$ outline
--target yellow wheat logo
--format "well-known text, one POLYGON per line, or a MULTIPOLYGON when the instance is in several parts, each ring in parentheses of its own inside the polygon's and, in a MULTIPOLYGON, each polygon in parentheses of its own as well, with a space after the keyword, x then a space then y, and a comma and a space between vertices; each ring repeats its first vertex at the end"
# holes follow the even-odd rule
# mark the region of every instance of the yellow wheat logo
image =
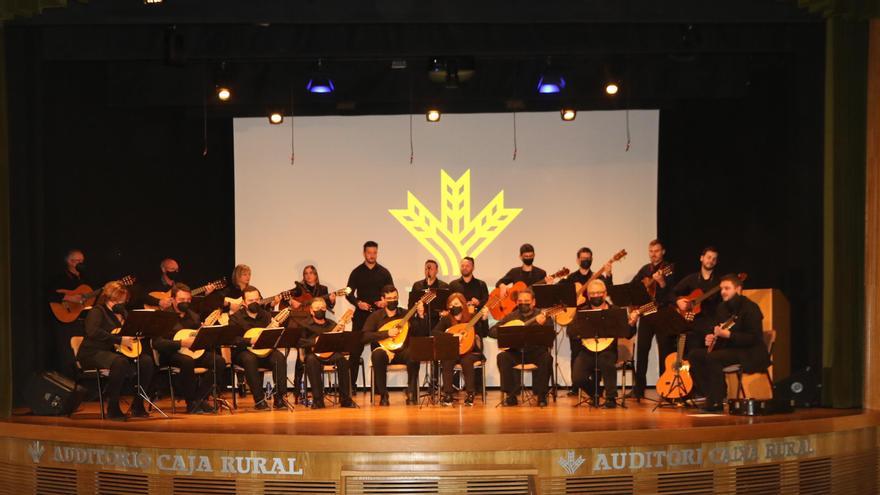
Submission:
POLYGON ((491 244, 500 233, 518 216, 522 208, 504 208, 504 190, 500 191, 475 217, 471 218, 470 213, 471 190, 469 169, 457 180, 453 180, 445 171, 441 169, 441 219, 437 218, 411 191, 407 191, 407 209, 392 209, 388 211, 438 260, 441 275, 450 275, 458 266, 461 259, 467 256, 476 257, 491 244))

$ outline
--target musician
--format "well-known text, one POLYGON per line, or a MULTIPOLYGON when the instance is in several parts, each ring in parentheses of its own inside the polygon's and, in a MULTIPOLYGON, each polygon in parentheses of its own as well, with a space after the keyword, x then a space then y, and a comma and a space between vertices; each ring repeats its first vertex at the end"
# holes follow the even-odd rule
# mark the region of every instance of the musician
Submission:
POLYGON ((707 348, 696 348, 688 354, 692 376, 706 395, 707 400, 703 408, 703 412, 722 412, 726 389, 723 368, 735 364, 741 364, 745 373, 757 373, 766 371, 770 363, 767 349, 763 339, 762 313, 757 304, 742 295, 742 282, 736 275, 730 274, 720 278, 720 292, 722 301, 716 309, 713 331, 704 337, 707 348), (735 317, 735 324, 730 329, 723 329, 721 324, 735 317), (715 346, 710 353, 707 347, 715 346))
MULTIPOLYGON (((597 353, 584 348, 573 361, 572 370, 572 381, 573 387, 578 387, 592 397, 594 404, 598 404, 598 398, 596 393, 599 376, 594 376, 597 366, 604 382, 605 395, 606 399, 605 408, 615 408, 617 395, 617 372, 616 365, 618 358, 618 352, 617 339, 614 339, 609 346, 597 353)), ((607 302, 607 289, 604 281, 598 278, 589 283, 587 290, 588 300, 586 306, 592 310, 606 310, 614 307, 607 302)), ((633 329, 631 335, 635 334, 635 324, 638 318, 638 313, 630 312, 629 323, 633 329)))
MULTIPOLYGON (((469 256, 463 258, 460 264, 460 269, 461 277, 449 283, 449 289, 454 293, 460 293, 464 295, 467 302, 468 310, 472 314, 481 310, 489 299, 489 293, 487 285, 484 281, 476 278, 473 273, 475 265, 475 259, 469 256)), ((486 320, 482 320, 477 323, 475 329, 480 335, 488 335, 488 324, 486 320)))
MULTIPOLYGON (((577 283, 584 285, 594 276, 594 272, 591 270, 593 258, 593 251, 588 247, 581 247, 576 254, 578 269, 567 276, 561 283, 567 283, 573 285, 577 283)), ((582 344, 580 339, 569 337, 571 353, 570 362, 571 376, 574 376, 574 364, 577 357, 581 351, 585 349, 582 344)), ((607 286, 613 285, 612 264, 610 261, 602 266, 598 276, 607 286)), ((577 395, 578 388, 577 384, 573 382, 569 390, 568 395, 572 396, 577 395)), ((578 307, 589 307, 589 301, 578 307)))
MULTIPOLYGON (((419 298, 429 289, 449 289, 449 284, 437 278, 438 270, 438 264, 434 259, 425 260, 424 269, 425 278, 414 283, 411 290, 412 297, 419 298)), ((430 314, 430 322, 435 322, 439 321, 440 310, 431 309, 430 314)))
MULTIPOLYGON (((659 373, 663 373, 665 369, 665 356, 676 351, 677 339, 675 335, 661 335, 660 320, 655 315, 649 315, 641 319, 638 327, 636 369, 634 386, 630 393, 632 398, 642 398, 646 387, 648 359, 653 340, 656 335, 659 359, 659 373)), ((674 274, 665 276, 662 270, 671 264, 665 260, 666 251, 661 241, 655 239, 649 242, 648 250, 649 262, 640 269, 633 278, 631 283, 643 283, 647 280, 651 280, 655 284, 656 290, 654 298, 658 308, 662 308, 673 303, 675 280, 674 274)))
POLYGON ((242 306, 242 302, 232 300, 241 299, 243 302, 243 292, 245 288, 249 287, 252 273, 251 268, 247 265, 243 264, 239 264, 234 267, 231 277, 231 282, 224 290, 224 306, 228 307, 230 315, 237 313, 242 306))
MULTIPOLYGON (((476 334, 474 345, 470 352, 453 360, 445 360, 441 362, 443 386, 443 397, 440 404, 450 407, 453 403, 453 372, 456 364, 460 364, 465 384, 466 396, 464 403, 467 406, 473 406, 475 393, 475 373, 474 366, 477 361, 485 361, 486 359, 482 352, 482 338, 487 337, 487 332, 475 332, 476 334)), ((447 314, 440 319, 433 329, 434 334, 444 335, 447 329, 454 325, 469 322, 473 316, 469 310, 466 298, 463 294, 457 292, 450 295, 446 304, 447 314)), ((480 311, 482 315, 482 320, 486 320, 488 316, 488 309, 484 308, 480 311)))
MULTIPOLYGON (((84 302, 81 295, 73 294, 64 294, 60 290, 73 290, 83 284, 90 285, 85 269, 85 257, 81 249, 69 249, 64 257, 64 269, 59 271, 48 281, 47 290, 47 300, 51 303, 71 302, 79 304, 84 302)), ((63 323, 51 315, 50 320, 52 324, 49 329, 53 334, 50 338, 54 340, 54 357, 51 352, 47 357, 47 363, 54 363, 57 371, 69 377, 75 376, 75 359, 70 344, 70 339, 74 336, 83 335, 83 320, 76 320, 70 323, 63 323)))
MULTIPOLYGON (((260 367, 272 370, 275 387, 274 408, 280 408, 286 407, 283 399, 287 392, 287 366, 285 357, 278 349, 273 349, 267 357, 260 357, 248 350, 248 346, 253 345, 257 339, 247 339, 240 337, 233 351, 233 362, 244 368, 246 381, 253 395, 256 410, 265 410, 269 408, 263 389, 263 385, 259 371, 260 367)), ((243 306, 231 316, 229 324, 245 331, 255 328, 263 328, 270 324, 271 318, 269 311, 260 305, 261 295, 258 289, 252 286, 246 286, 243 290, 243 306)))
MULTIPOLYGON (((221 355, 208 349, 197 359, 178 351, 184 348, 188 349, 193 345, 194 337, 189 337, 179 340, 160 338, 152 338, 152 345, 158 353, 160 364, 164 366, 172 366, 178 369, 176 388, 181 391, 187 405, 187 413, 194 414, 215 412, 212 406, 204 400, 210 392, 214 378, 214 371, 217 370, 218 387, 222 387, 222 381, 226 368, 226 363, 221 355), (196 366, 207 369, 197 389, 196 366)), ((177 314, 178 320, 173 328, 175 332, 184 329, 199 329, 201 325, 199 315, 190 309, 192 298, 190 286, 177 282, 171 286, 171 306, 165 310, 177 314)))
MULTIPOLYGON (((509 349, 498 354, 497 362, 501 376, 501 389, 506 395, 505 404, 509 406, 517 405, 517 395, 521 387, 519 371, 513 369, 516 364, 535 364, 537 369, 533 371, 533 390, 538 399, 538 406, 543 407, 547 406, 547 396, 552 365, 552 358, 548 348, 541 346, 530 346, 523 350, 517 349, 509 349)), ((517 297, 517 308, 490 328, 488 336, 497 339, 500 327, 513 320, 525 321, 534 317, 537 324, 552 327, 552 320, 535 310, 534 292, 530 289, 518 292, 517 297)))
POLYGON ((159 299, 149 294, 152 292, 166 292, 170 291, 178 279, 179 271, 179 266, 176 260, 165 258, 160 263, 161 277, 152 285, 144 288, 143 303, 146 306, 157 306, 161 309, 166 310, 171 306, 172 301, 171 297, 159 299))
POLYGON ((328 305, 323 298, 318 297, 311 300, 308 306, 309 315, 301 318, 291 318, 291 325, 305 329, 300 341, 300 347, 305 350, 304 365, 308 375, 313 395, 312 409, 324 409, 323 366, 328 365, 335 365, 337 369, 339 385, 341 407, 351 408, 356 407, 351 398, 351 386, 348 362, 342 352, 337 352, 326 358, 321 358, 312 351, 320 335, 333 331, 337 326, 336 322, 326 316, 328 305))
POLYGON ((337 295, 334 293, 330 293, 326 285, 321 285, 318 273, 314 265, 308 265, 303 269, 302 276, 302 280, 296 282, 291 293, 292 298, 280 302, 279 309, 283 309, 288 306, 296 310, 303 309, 309 311, 308 305, 305 306, 295 298, 302 298, 307 295, 313 298, 324 298, 326 303, 326 310, 332 310, 335 306, 337 295))
MULTIPOLYGON (((718 257, 718 250, 711 245, 703 249, 700 258, 700 270, 681 279, 675 286, 673 290, 676 297, 676 305, 680 312, 686 312, 692 309, 691 304, 687 296, 698 289, 705 293, 715 288, 719 282, 719 276, 715 273, 718 257)), ((702 346, 705 335, 712 331, 714 317, 721 299, 718 293, 702 301, 701 305, 701 312, 695 316, 691 325, 693 330, 687 335, 687 350, 702 346)))
POLYGON ((387 365, 392 364, 407 364, 407 404, 418 404, 418 378, 420 362, 409 359, 408 336, 428 336, 424 321, 425 308, 421 303, 417 309, 417 313, 409 322, 409 329, 407 335, 407 340, 401 348, 395 351, 389 351, 379 346, 378 341, 395 336, 399 333, 396 328, 385 331, 380 331, 381 327, 389 322, 403 317, 406 311, 398 306, 399 302, 399 295, 397 289, 392 285, 387 285, 381 289, 382 308, 370 314, 363 326, 363 342, 371 344, 372 349, 371 358, 375 383, 375 392, 380 395, 380 406, 388 406, 390 402, 386 385, 387 381, 387 365))
MULTIPOLYGON (((385 304, 382 293, 382 288, 389 285, 393 287, 393 279, 391 273, 384 267, 377 262, 378 252, 378 244, 373 241, 367 241, 363 246, 363 262, 351 271, 347 285, 352 291, 346 298, 355 308, 353 319, 353 331, 363 331, 366 320, 374 310, 383 309, 385 304)), ((353 349, 349 356, 349 365, 352 387, 356 386, 359 369, 359 362, 363 349, 353 349)))
POLYGON ((505 297, 512 286, 517 282, 523 282, 527 287, 539 282, 553 283, 553 278, 548 276, 546 271, 534 265, 535 253, 534 247, 530 244, 526 243, 520 247, 520 252, 521 266, 512 268, 496 283, 496 287, 501 289, 500 293, 501 297, 505 297))
MULTIPOLYGON (((131 337, 111 334, 114 329, 122 327, 127 315, 126 304, 130 298, 130 290, 117 280, 106 284, 93 309, 88 312, 84 323, 85 335, 79 350, 78 359, 84 369, 110 369, 106 385, 107 418, 122 420, 126 418, 119 406, 119 398, 126 379, 135 373, 135 364, 133 360, 116 351, 114 345, 131 345, 135 340, 131 337)), ((144 390, 149 390, 152 381, 155 365, 151 355, 143 350, 136 363, 140 371, 140 383, 144 390)), ((131 417, 148 417, 144 406, 143 398, 135 391, 130 412, 131 417)))

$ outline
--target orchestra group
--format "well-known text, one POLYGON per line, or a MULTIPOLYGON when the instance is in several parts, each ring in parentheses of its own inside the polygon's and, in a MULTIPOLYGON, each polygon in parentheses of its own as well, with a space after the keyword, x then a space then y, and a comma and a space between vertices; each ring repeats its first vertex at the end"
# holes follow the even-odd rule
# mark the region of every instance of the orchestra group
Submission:
MULTIPOLYGON (((297 397, 311 391, 311 408, 325 408, 324 367, 334 367, 340 407, 357 407, 352 398, 358 379, 364 345, 369 345, 373 387, 380 406, 390 405, 387 378, 388 365, 405 365, 407 374, 406 404, 419 404, 420 361, 409 344, 417 337, 458 338, 458 357, 440 360, 437 383, 441 405, 451 406, 460 398, 467 407, 474 404, 477 387, 476 368, 487 364, 482 340, 497 339, 513 324, 547 327, 563 333, 573 326, 572 313, 617 310, 635 344, 635 381, 628 397, 644 398, 651 341, 657 339, 660 373, 664 372, 664 357, 675 352, 682 337, 694 385, 690 397, 701 397, 702 411, 721 412, 726 393, 723 368, 739 363, 746 372, 763 372, 770 364, 763 338, 762 317, 759 307, 742 294, 742 276, 717 274, 718 249, 707 246, 699 256, 699 270, 678 280, 673 265, 666 260, 663 244, 655 239, 648 244, 648 260, 628 284, 644 288, 649 305, 617 309, 608 291, 613 285, 613 265, 620 253, 593 272, 593 252, 585 246, 576 251, 577 270, 550 274, 535 265, 535 247, 525 243, 519 250, 520 265, 508 271, 492 288, 475 276, 475 259, 467 257, 460 262, 460 277, 448 283, 438 279, 438 263, 430 259, 424 263, 424 275, 407 294, 395 287, 391 273, 378 262, 378 244, 369 240, 363 246, 363 262, 352 270, 345 289, 333 291, 321 284, 316 266, 307 265, 291 289, 276 295, 264 295, 254 284, 249 266, 236 265, 228 282, 224 279, 194 288, 182 282, 178 261, 170 259, 161 260, 159 277, 153 285, 143 286, 126 279, 109 282, 90 292, 84 252, 75 248, 66 253, 64 269, 48 284, 47 293, 54 314, 55 356, 51 357, 61 371, 72 375, 83 370, 105 370, 104 399, 108 419, 149 416, 143 395, 135 393, 127 413, 119 405, 126 385, 136 383, 150 394, 160 366, 175 368, 174 386, 192 414, 215 412, 217 402, 209 399, 230 385, 236 373, 244 378, 258 411, 288 407, 288 353, 296 353, 293 392, 297 397), (145 338, 118 333, 132 313, 145 307, 175 315, 173 335, 145 338), (538 285, 569 284, 576 289, 577 307, 552 311, 535 305, 538 285), (255 349, 260 330, 277 327, 298 330, 296 346, 255 349), (235 328, 235 340, 200 352, 192 352, 199 328, 235 328), (346 330, 360 335, 349 347, 331 352, 315 352, 320 337, 346 330), (335 319, 330 317, 339 297, 345 297, 354 309, 335 319), (217 301, 216 307, 197 309, 194 298, 217 301), (455 373, 460 373, 464 393, 457 397, 455 373), (671 313, 682 330, 669 331, 671 313), (272 375, 271 388, 264 388, 263 373, 272 375), (432 301, 438 293, 448 294, 445 301, 432 301)), ((588 340, 568 332, 571 354, 571 395, 585 394, 594 406, 618 407, 618 338, 588 340)), ((504 406, 518 406, 522 387, 520 365, 530 365, 533 395, 539 407, 547 406, 554 363, 552 346, 533 345, 498 350, 497 361, 504 406)))

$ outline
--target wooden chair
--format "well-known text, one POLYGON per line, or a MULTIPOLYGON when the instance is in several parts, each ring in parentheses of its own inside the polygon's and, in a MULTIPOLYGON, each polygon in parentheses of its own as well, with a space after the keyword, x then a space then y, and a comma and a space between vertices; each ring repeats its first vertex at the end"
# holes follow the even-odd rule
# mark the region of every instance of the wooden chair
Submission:
POLYGON ((770 364, 766 371, 755 373, 744 373, 740 364, 735 364, 724 368, 725 378, 728 391, 728 397, 732 396, 738 399, 744 399, 748 398, 762 400, 768 400, 773 398, 773 385, 772 374, 773 354, 776 338, 776 330, 764 330, 763 337, 770 359, 770 364))
MULTIPOLYGON (((486 375, 485 364, 484 360, 479 360, 474 363, 474 368, 475 370, 479 369, 481 374, 481 397, 484 404, 487 402, 486 375)), ((454 371, 462 372, 462 368, 460 364, 455 364, 454 371)), ((459 374, 459 382, 458 387, 460 391, 462 387, 462 381, 461 374, 459 374)))
POLYGON ((105 414, 103 398, 103 386, 101 380, 102 377, 109 377, 110 372, 109 368, 104 368, 84 369, 78 359, 78 353, 84 337, 80 336, 74 336, 70 338, 70 345, 75 359, 76 367, 76 375, 74 378, 75 385, 79 385, 82 378, 92 378, 96 380, 97 386, 100 409, 100 416, 102 420, 105 419, 105 414))

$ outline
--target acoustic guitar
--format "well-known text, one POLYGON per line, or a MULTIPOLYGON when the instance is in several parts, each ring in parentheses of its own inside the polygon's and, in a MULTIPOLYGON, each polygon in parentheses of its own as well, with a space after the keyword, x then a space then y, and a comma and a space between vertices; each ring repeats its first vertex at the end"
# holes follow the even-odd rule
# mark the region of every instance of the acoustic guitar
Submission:
MULTIPOLYGON (((586 289, 588 285, 602 274, 603 269, 593 273, 586 283, 582 284, 578 282, 575 283, 576 295, 577 299, 576 306, 583 306, 586 302, 586 289)), ((578 307, 569 307, 563 312, 558 313, 554 318, 556 323, 561 326, 567 326, 573 321, 578 307)), ((607 263, 614 263, 624 258, 628 254, 624 248, 613 256, 607 263)))
POLYGON ((386 332, 394 328, 398 329, 397 335, 383 339, 378 342, 379 346, 388 352, 392 352, 400 349, 405 343, 408 333, 410 319, 414 316, 417 310, 418 302, 420 302, 424 305, 428 304, 436 298, 437 292, 434 289, 426 291, 419 300, 405 313, 403 317, 385 323, 379 330, 379 332, 386 332))
MULTIPOLYGON (((459 354, 464 355, 472 350, 476 342, 475 331, 475 326, 482 318, 482 310, 476 312, 468 322, 453 325, 446 329, 446 333, 459 337, 459 354)), ((484 307, 491 311, 499 305, 502 299, 497 294, 494 296, 490 296, 484 307)))
MULTIPOLYGON (((734 315, 720 325, 721 329, 726 330, 730 330, 736 323, 738 316, 734 315)), ((707 350, 708 353, 711 353, 714 349, 719 340, 717 335, 707 350)))
MULTIPOLYGON (((173 340, 177 341, 181 341, 187 338, 194 337, 196 336, 199 330, 197 329, 181 329, 175 333, 173 340)), ((195 360, 200 358, 204 354, 205 350, 201 349, 193 351, 193 350, 186 348, 182 347, 177 351, 180 353, 188 356, 195 360)))
MULTIPOLYGON (((647 277, 643 277, 642 282, 646 289, 651 299, 656 299, 657 281, 651 276, 647 277)), ((670 277, 674 272, 674 264, 669 264, 660 268, 658 271, 662 273, 664 277, 670 277)))
MULTIPOLYGON (((489 311, 495 320, 501 320, 516 308, 517 304, 517 294, 531 286, 519 281, 511 286, 508 290, 506 297, 501 297, 501 287, 496 287, 490 294, 490 298, 495 296, 500 302, 489 311)), ((554 279, 558 279, 567 276, 571 271, 567 268, 563 267, 562 269, 550 275, 554 279)))
MULTIPOLYGON (((617 338, 612 337, 608 337, 604 338, 585 338, 581 339, 583 346, 587 349, 595 353, 601 352, 610 346, 617 338)), ((658 309, 655 302, 650 302, 635 309, 634 312, 641 316, 652 314, 657 312, 658 309)))
MULTIPOLYGON (((696 315, 701 313, 701 303, 715 294, 720 291, 720 285, 717 285, 704 293, 701 289, 697 288, 689 294, 678 299, 686 299, 688 302, 688 309, 682 311, 676 304, 676 311, 688 321, 692 321, 696 315)), ((741 281, 745 281, 748 277, 747 273, 740 273, 737 276, 741 281)))
MULTIPOLYGON (((80 295, 82 298, 81 302, 64 301, 48 303, 54 316, 62 323, 70 323, 76 320, 85 308, 90 307, 94 304, 96 298, 102 292, 103 286, 95 291, 87 285, 83 284, 72 290, 66 289, 57 289, 55 292, 66 295, 80 295)), ((136 280, 134 276, 129 275, 117 281, 126 286, 132 286, 136 280)))
POLYGON ((665 359, 665 371, 658 379, 656 389, 660 397, 668 399, 678 399, 686 397, 690 394, 693 387, 693 379, 689 372, 689 362, 683 359, 686 337, 685 333, 678 336, 677 351, 668 355, 665 359))
MULTIPOLYGON (((339 320, 336 325, 331 331, 326 333, 338 333, 343 331, 346 326, 351 320, 354 313, 354 309, 348 309, 339 320)), ((329 352, 315 353, 318 358, 322 359, 328 359, 335 353, 331 351, 327 351, 329 352)), ((316 340, 316 344, 320 340, 321 336, 319 335, 316 340)))
MULTIPOLYGON (((210 288, 217 290, 225 288, 227 283, 225 278, 214 281, 197 288, 191 290, 191 296, 199 296, 205 293, 210 288)), ((167 291, 153 291, 148 294, 158 300, 167 299, 171 297, 171 289, 167 291)), ((160 309, 159 306, 149 305, 145 304, 144 309, 160 309)))
MULTIPOLYGON (((290 311, 290 308, 286 308, 272 318, 268 325, 265 327, 261 327, 253 328, 245 332, 243 338, 251 340, 255 343, 264 330, 271 328, 279 328, 289 315, 290 311)), ((248 348, 248 350, 259 357, 267 357, 274 349, 254 349, 251 344, 248 348)))
MULTIPOLYGON (((142 344, 140 339, 133 339, 130 345, 120 344, 115 344, 115 350, 129 358, 134 359, 140 355, 142 351, 142 344)), ((122 328, 118 327, 111 331, 111 334, 119 334, 122 328)))
MULTIPOLYGON (((551 318, 560 314, 567 309, 562 305, 552 307, 540 310, 536 315, 524 321, 518 319, 510 321, 500 326, 504 327, 527 326, 536 323, 538 316, 543 315, 548 318, 551 318)), ((498 347, 499 352, 507 351, 510 348, 502 347, 498 347)))
MULTIPOLYGON (((281 292, 272 296, 266 297, 261 299, 257 301, 260 306, 264 306, 270 303, 277 297, 283 300, 292 298, 292 294, 295 289, 291 288, 281 292)), ((243 306, 243 297, 234 298, 224 297, 224 305, 233 306, 231 305, 243 306)))
MULTIPOLYGON (((310 303, 316 297, 304 290, 301 290, 302 294, 299 296, 294 296, 288 297, 288 300, 294 300, 305 306, 310 303)), ((352 293, 352 288, 347 287, 331 292, 337 297, 344 297, 352 293)), ((322 298, 329 302, 329 294, 325 295, 317 296, 318 298, 322 298)), ((292 293, 293 291, 287 291, 292 293)))

